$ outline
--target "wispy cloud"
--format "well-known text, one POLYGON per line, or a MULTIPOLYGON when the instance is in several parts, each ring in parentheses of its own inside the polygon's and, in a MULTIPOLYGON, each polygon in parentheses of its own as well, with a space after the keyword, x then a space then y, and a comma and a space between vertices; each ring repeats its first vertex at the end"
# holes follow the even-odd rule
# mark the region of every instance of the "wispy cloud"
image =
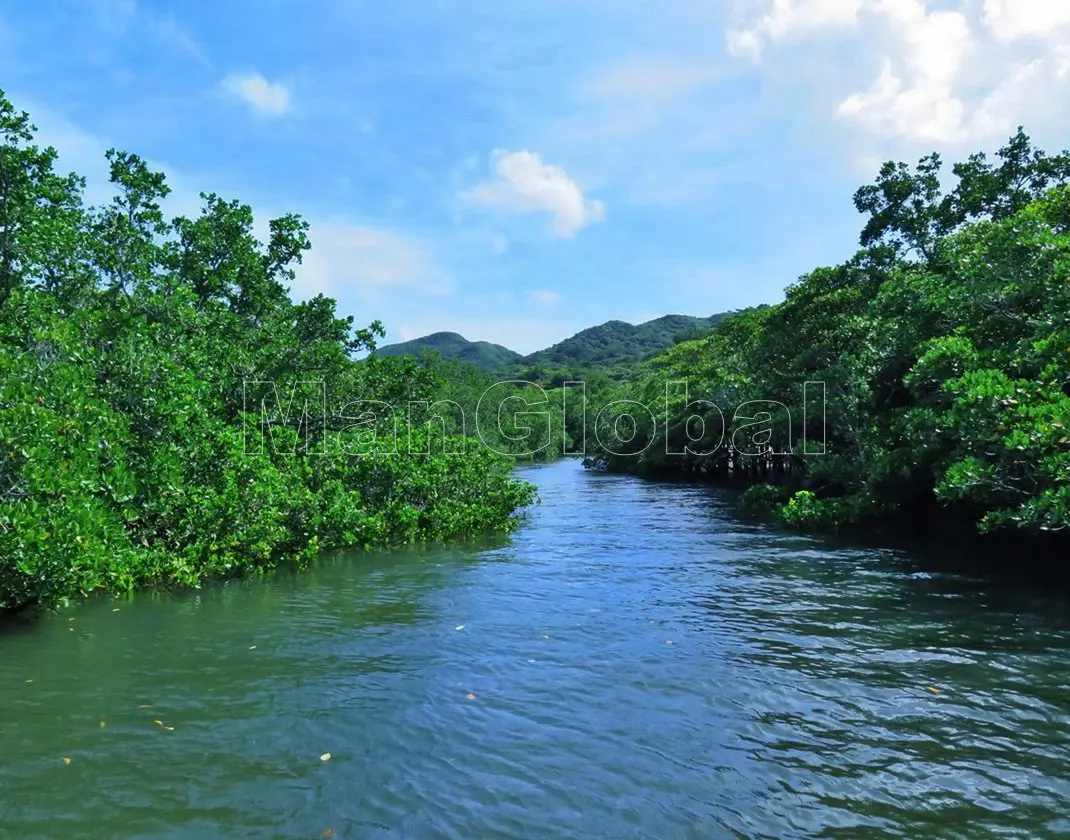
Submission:
POLYGON ((556 236, 570 237, 591 223, 604 220, 604 207, 600 201, 587 198, 580 187, 563 168, 543 162, 537 153, 525 150, 512 152, 498 149, 491 154, 497 178, 479 185, 467 193, 467 197, 474 202, 499 208, 512 213, 549 213, 553 218, 556 236))
POLYGON ((442 294, 453 288, 450 279, 437 268, 425 245, 403 234, 382 228, 313 219, 310 224, 311 247, 298 270, 293 293, 296 298, 308 298, 320 293, 336 298, 377 302, 403 288, 409 293, 442 294))
POLYGON ((711 65, 699 63, 681 63, 665 60, 647 59, 630 61, 618 65, 594 77, 583 86, 583 92, 594 99, 611 100, 627 99, 662 100, 672 99, 710 82, 716 77, 711 65))
POLYGON ((106 37, 147 39, 168 50, 202 62, 208 61, 200 44, 184 23, 180 22, 171 11, 163 12, 152 9, 146 3, 135 0, 97 0, 92 3, 85 4, 85 11, 91 13, 95 30, 106 37))
POLYGON ((530 297, 538 302, 548 306, 552 306, 561 300, 561 294, 550 290, 532 290, 528 293, 530 297))
POLYGON ((241 100, 253 111, 269 116, 280 116, 289 110, 291 103, 289 87, 285 84, 269 81, 256 71, 243 74, 230 74, 222 80, 222 87, 227 93, 241 100))

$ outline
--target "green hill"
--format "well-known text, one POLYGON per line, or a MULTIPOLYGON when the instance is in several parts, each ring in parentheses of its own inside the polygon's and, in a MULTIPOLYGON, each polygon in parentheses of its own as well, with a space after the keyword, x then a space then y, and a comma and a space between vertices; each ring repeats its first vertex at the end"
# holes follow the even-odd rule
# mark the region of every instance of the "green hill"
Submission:
POLYGON ((631 364, 670 347, 680 338, 695 338, 707 332, 726 314, 722 313, 705 318, 681 315, 668 315, 636 325, 616 320, 585 329, 573 336, 546 349, 531 354, 522 358, 522 364, 534 366, 566 368, 608 367, 631 364))
POLYGON ((452 332, 439 332, 404 342, 380 347, 377 352, 384 356, 412 355, 419 356, 426 350, 436 351, 443 359, 460 361, 469 363, 480 369, 490 372, 502 371, 514 365, 521 359, 521 355, 503 346, 483 341, 470 342, 459 334, 452 332))
POLYGON ((444 359, 467 362, 484 371, 496 373, 518 368, 558 369, 577 370, 595 368, 609 369, 629 366, 666 349, 681 340, 700 337, 710 331, 727 313, 721 313, 706 318, 682 315, 668 315, 637 325, 615 320, 586 329, 548 348, 523 356, 503 346, 483 341, 473 342, 454 332, 442 332, 379 348, 378 353, 387 356, 408 355, 419 356, 426 350, 434 350, 444 359))

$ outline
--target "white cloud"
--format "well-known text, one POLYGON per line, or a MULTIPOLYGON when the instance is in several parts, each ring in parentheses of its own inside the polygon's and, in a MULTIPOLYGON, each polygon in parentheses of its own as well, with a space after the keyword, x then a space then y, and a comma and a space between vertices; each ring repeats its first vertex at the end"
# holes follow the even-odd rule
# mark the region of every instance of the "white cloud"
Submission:
POLYGON ((231 74, 224 78, 222 84, 225 91, 243 101, 253 110, 269 116, 278 116, 286 113, 290 106, 290 90, 285 84, 270 82, 257 72, 252 72, 247 74, 231 74))
POLYGON ((560 167, 544 163, 536 153, 529 151, 510 152, 498 149, 491 154, 498 179, 479 185, 468 193, 468 198, 478 203, 498 207, 514 213, 544 212, 553 215, 555 232, 558 236, 569 237, 587 225, 605 218, 602 202, 586 198, 580 186, 560 167))
MULTIPOLYGON (((1070 3, 1050 0, 962 0, 951 7, 940 0, 851 0, 805 3, 800 0, 772 0, 764 17, 752 28, 727 33, 728 50, 770 62, 787 62, 776 67, 781 78, 793 76, 791 62, 819 60, 829 49, 821 31, 851 21, 858 23, 843 56, 838 54, 840 72, 827 75, 811 88, 846 122, 881 140, 912 144, 962 145, 1006 135, 1018 125, 1057 121, 1050 102, 1063 100, 1070 78, 1070 3), (762 56, 764 48, 793 34, 806 35, 813 52, 762 56), (877 71, 871 82, 857 78, 857 69, 868 67, 870 55, 877 59, 877 71)), ((795 74, 808 72, 808 67, 795 65, 795 74)))
POLYGON ((1055 38, 1059 28, 1070 26, 1070 4, 1064 0, 984 0, 984 21, 995 37, 1001 40, 1010 40, 1030 36, 1045 38, 1055 38))
POLYGON ((862 5, 862 0, 774 0, 771 9, 755 24, 749 28, 731 29, 727 32, 726 39, 729 51, 734 55, 755 58, 760 57, 766 44, 805 34, 812 30, 829 25, 850 25, 855 23, 862 5))
POLYGON ((531 298, 545 305, 550 306, 560 301, 561 295, 556 292, 549 290, 533 290, 528 293, 531 298))
POLYGON ((304 255, 303 263, 298 269, 293 293, 296 298, 305 299, 320 293, 340 299, 355 296, 362 299, 377 301, 390 291, 403 288, 430 294, 440 294, 452 288, 450 282, 435 269, 424 248, 417 242, 399 233, 379 228, 324 221, 311 221, 309 234, 313 248, 304 255))
POLYGON ((875 10, 886 15, 898 30, 903 46, 901 59, 902 69, 897 71, 891 58, 885 59, 880 75, 868 91, 850 95, 839 105, 839 114, 853 119, 879 133, 887 133, 921 141, 952 142, 961 139, 966 129, 964 103, 954 94, 954 83, 974 42, 965 16, 957 12, 927 12, 923 0, 878 0, 875 10))

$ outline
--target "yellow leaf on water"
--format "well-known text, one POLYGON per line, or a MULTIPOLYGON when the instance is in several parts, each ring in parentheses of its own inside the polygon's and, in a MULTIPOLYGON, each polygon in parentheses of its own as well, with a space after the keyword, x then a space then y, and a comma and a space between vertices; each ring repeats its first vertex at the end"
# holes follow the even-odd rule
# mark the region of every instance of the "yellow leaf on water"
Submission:
POLYGON ((932 693, 936 694, 941 693, 940 689, 934 687, 930 687, 928 690, 932 693))
POLYGON ((472 693, 469 693, 466 695, 466 699, 471 700, 476 699, 476 694, 472 693))
POLYGON ((65 765, 69 766, 71 763, 71 759, 68 757, 63 757, 63 761, 65 765))

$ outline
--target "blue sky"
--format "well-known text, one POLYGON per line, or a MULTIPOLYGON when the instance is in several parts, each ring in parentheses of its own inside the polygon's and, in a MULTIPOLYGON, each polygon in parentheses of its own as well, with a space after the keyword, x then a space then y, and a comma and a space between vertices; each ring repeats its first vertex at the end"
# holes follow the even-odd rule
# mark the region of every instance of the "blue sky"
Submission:
POLYGON ((62 163, 91 177, 90 198, 105 197, 103 151, 111 145, 137 152, 168 173, 174 190, 172 212, 194 214, 202 189, 249 202, 262 220, 293 210, 310 219, 314 246, 293 290, 297 297, 325 291, 360 322, 382 319, 392 341, 446 328, 529 352, 608 318, 637 321, 671 312, 701 315, 778 299, 785 285, 814 266, 838 261, 852 253, 860 225, 850 197, 886 157, 912 160, 935 148, 951 159, 998 146, 1020 122, 1047 149, 1069 146, 1063 107, 1070 89, 1070 3, 1059 0, 714 0, 558 0, 374 2, 355 0, 184 0, 8 0, 0 3, 0 87, 36 119, 42 141, 58 147, 62 163))

